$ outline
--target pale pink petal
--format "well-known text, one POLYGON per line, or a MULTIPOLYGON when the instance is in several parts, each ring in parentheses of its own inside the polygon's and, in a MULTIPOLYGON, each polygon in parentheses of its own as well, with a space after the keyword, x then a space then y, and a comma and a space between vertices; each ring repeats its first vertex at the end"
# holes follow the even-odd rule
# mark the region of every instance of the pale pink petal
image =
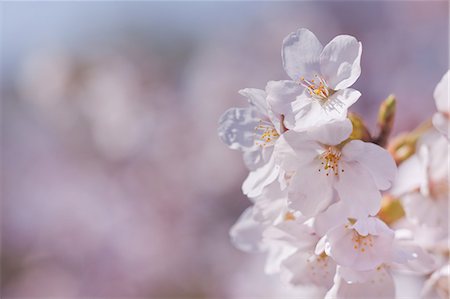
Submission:
POLYGON ((283 123, 286 128, 290 129, 294 128, 295 123, 295 119, 294 114, 292 107, 292 103, 296 100, 297 96, 303 93, 304 87, 293 81, 284 80, 286 81, 269 81, 266 87, 267 97, 267 101, 275 117, 279 121, 283 118, 283 123))
POLYGON ((253 211, 252 207, 248 207, 242 214, 235 224, 231 228, 229 233, 233 244, 235 247, 243 251, 252 252, 257 252, 263 250, 262 233, 265 228, 265 226, 258 222, 253 219, 253 211))
POLYGON ((305 285, 307 286, 312 284, 318 286, 324 287, 328 289, 332 286, 336 269, 336 265, 332 259, 327 256, 322 256, 316 255, 308 251, 299 251, 286 259, 282 264, 282 280, 293 285, 305 285))
POLYGON ((329 42, 324 48, 320 56, 320 63, 321 73, 329 86, 330 87, 335 90, 344 89, 352 85, 359 78, 361 71, 360 62, 362 50, 362 45, 354 37, 346 35, 339 35, 329 42))
POLYGON ((314 216, 327 208, 332 201, 333 197, 332 180, 334 178, 326 176, 324 173, 319 172, 322 166, 318 160, 314 160, 314 161, 300 168, 292 180, 288 194, 288 198, 290 202, 290 206, 292 209, 300 211, 304 216, 314 216))
POLYGON ((283 40, 282 55, 283 66, 287 74, 295 81, 299 81, 302 76, 308 79, 313 79, 315 74, 319 74, 320 70, 320 64, 319 66, 320 57, 323 47, 319 41, 313 33, 306 29, 302 28, 292 33, 283 40))
POLYGON ((395 196, 399 196, 407 192, 410 192, 414 190, 419 188, 426 179, 426 173, 423 168, 422 164, 418 156, 419 155, 414 155, 409 158, 401 163, 398 168, 398 172, 397 176, 390 193, 395 196))
POLYGON ((397 173, 397 167, 391 155, 383 148, 375 144, 358 140, 352 140, 344 146, 342 151, 344 159, 348 161, 358 161, 370 173, 377 186, 381 190, 385 190, 389 188, 394 180, 397 173))
POLYGON ((325 103, 322 104, 323 107, 327 115, 329 120, 336 119, 342 119, 346 117, 348 108, 356 102, 360 98, 361 94, 358 90, 347 88, 345 89, 339 90, 332 94, 325 103))
POLYGON ((240 94, 248 99, 249 103, 256 108, 257 108, 260 113, 267 116, 269 110, 268 105, 266 99, 266 93, 264 90, 252 88, 246 88, 239 91, 240 94))
POLYGON ((435 88, 434 93, 433 95, 436 103, 437 109, 440 112, 447 113, 448 116, 450 110, 449 91, 449 75, 450 71, 447 71, 442 78, 435 88))
POLYGON ((357 162, 347 162, 341 161, 341 171, 338 176, 335 186, 341 200, 345 201, 349 209, 348 213, 354 218, 365 218, 370 215, 374 216, 377 214, 380 208, 381 199, 381 195, 371 175, 367 169, 357 162))
POLYGON ((276 165, 272 154, 272 157, 266 164, 259 168, 249 173, 248 177, 247 177, 242 186, 243 193, 249 197, 255 197, 261 195, 265 187, 276 180, 280 172, 280 169, 278 165, 276 165))
POLYGON ((352 131, 353 127, 351 122, 348 118, 343 120, 335 121, 323 125, 319 127, 312 128, 307 132, 310 138, 322 144, 329 145, 337 145, 348 138, 352 131))
POLYGON ((315 218, 314 223, 314 227, 317 234, 321 236, 325 235, 327 231, 336 226, 344 224, 348 222, 347 217, 348 219, 347 211, 348 213, 348 208, 346 204, 341 200, 329 206, 327 210, 319 214, 315 218))
POLYGON ((255 129, 261 119, 259 113, 254 108, 248 107, 250 108, 230 108, 220 117, 219 123, 218 134, 222 141, 232 149, 246 150, 255 147, 255 129))
POLYGON ((389 272, 382 268, 373 275, 371 279, 364 283, 348 283, 338 274, 336 274, 333 287, 328 291, 325 297, 327 299, 354 299, 367 298, 390 299, 395 298, 395 286, 393 278, 389 272))

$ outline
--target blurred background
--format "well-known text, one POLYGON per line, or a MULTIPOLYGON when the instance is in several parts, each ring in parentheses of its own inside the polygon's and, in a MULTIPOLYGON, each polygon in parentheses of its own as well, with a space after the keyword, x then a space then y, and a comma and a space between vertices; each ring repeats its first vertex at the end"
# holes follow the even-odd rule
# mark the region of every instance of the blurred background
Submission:
POLYGON ((249 203, 239 190, 246 173, 240 154, 227 149, 216 136, 217 122, 222 112, 232 106, 245 106, 247 101, 236 92, 245 87, 264 88, 268 80, 288 79, 281 66, 280 48, 283 37, 300 27, 308 27, 325 44, 337 34, 351 34, 363 43, 362 75, 354 86, 364 94, 351 110, 360 113, 374 130, 378 104, 391 92, 399 97, 395 133, 411 129, 431 116, 435 110, 432 94, 435 86, 448 68, 449 38, 448 2, 382 2, 107 2, 4 2, 0 4, 1 96, 1 298, 112 298, 251 298, 298 297, 302 290, 292 290, 263 273, 263 256, 240 253, 229 241, 228 230, 249 203))

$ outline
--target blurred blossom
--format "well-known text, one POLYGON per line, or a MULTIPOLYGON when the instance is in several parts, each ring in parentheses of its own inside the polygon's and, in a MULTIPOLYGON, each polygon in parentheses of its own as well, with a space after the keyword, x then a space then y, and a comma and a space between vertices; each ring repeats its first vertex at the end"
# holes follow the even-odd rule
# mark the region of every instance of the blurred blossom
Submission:
POLYGON ((354 108, 374 128, 377 105, 391 92, 400 100, 395 131, 410 129, 430 117, 435 109, 432 96, 434 86, 447 68, 448 34, 448 4, 443 2, 423 3, 355 2, 179 3, 56 3, 24 4, 11 2, 2 4, 2 173, 2 298, 48 297, 79 298, 99 297, 172 298, 238 298, 263 296, 292 298, 301 293, 316 296, 324 291, 291 289, 261 271, 261 256, 252 257, 236 250, 229 241, 228 229, 248 204, 239 189, 246 174, 240 154, 228 150, 216 136, 217 120, 226 107, 246 105, 246 99, 237 93, 245 86, 263 89, 269 79, 288 80, 282 68, 280 50, 282 37, 300 27, 311 28, 324 42, 342 33, 353 35, 364 43, 361 78, 354 85, 363 94, 354 108))

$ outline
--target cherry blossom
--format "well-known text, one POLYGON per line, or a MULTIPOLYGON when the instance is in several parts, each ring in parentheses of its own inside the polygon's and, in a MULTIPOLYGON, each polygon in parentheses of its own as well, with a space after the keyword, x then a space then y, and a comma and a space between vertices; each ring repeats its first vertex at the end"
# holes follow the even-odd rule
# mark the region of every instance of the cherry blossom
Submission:
MULTIPOLYGON (((283 40, 282 55, 283 66, 286 72, 292 80, 283 81, 278 84, 289 90, 289 94, 297 94, 296 101, 292 103, 292 108, 295 115, 295 130, 300 131, 307 129, 312 126, 323 124, 333 120, 346 118, 348 108, 359 99, 362 93, 349 87, 357 80, 361 73, 360 62, 362 50, 362 45, 354 37, 347 35, 338 35, 324 47, 313 33, 306 29, 302 28, 290 34, 283 40)), ((286 94, 273 92, 273 97, 285 98, 286 94)))
POLYGON ((433 227, 437 227, 448 228, 448 207, 449 199, 448 164, 444 161, 448 161, 449 145, 446 139, 435 131, 431 130, 419 140, 417 152, 399 166, 399 174, 391 193, 401 198, 403 203, 406 214, 409 219, 414 222, 433 227))
POLYGON ((335 121, 331 123, 310 129, 308 132, 300 133, 289 131, 284 134, 276 146, 274 154, 280 166, 287 173, 295 173, 290 182, 288 196, 291 207, 298 210, 307 216, 313 216, 326 209, 336 198, 336 193, 341 200, 348 202, 352 217, 359 218, 377 214, 380 208, 381 195, 380 190, 385 190, 389 188, 396 174, 396 167, 392 158, 386 150, 374 144, 355 140, 347 141, 352 131, 352 123, 347 119, 340 121, 335 121))

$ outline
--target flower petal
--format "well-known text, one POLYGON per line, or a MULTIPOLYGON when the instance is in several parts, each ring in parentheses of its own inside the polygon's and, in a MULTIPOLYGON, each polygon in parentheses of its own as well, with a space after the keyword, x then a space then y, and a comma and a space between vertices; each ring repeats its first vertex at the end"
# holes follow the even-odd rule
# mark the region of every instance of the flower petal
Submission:
POLYGON ((448 139, 446 140, 450 140, 450 129, 449 131, 450 124, 450 118, 443 113, 438 113, 440 112, 433 114, 432 120, 433 126, 442 134, 448 139))
POLYGON ((347 224, 347 225, 340 225, 330 230, 327 234, 327 240, 326 253, 332 257, 336 262, 336 263, 345 267, 349 267, 358 271, 364 271, 373 270, 384 262, 390 262, 392 258, 392 246, 394 237, 391 233, 376 235, 361 236, 347 224))
POLYGON ((320 62, 321 72, 330 88, 337 90, 344 89, 355 83, 361 72, 360 62, 362 50, 362 45, 354 37, 347 35, 339 35, 329 42, 324 48, 320 56, 320 62))
MULTIPOLYGON (((267 101, 271 110, 275 116, 279 121, 283 118, 283 124, 286 128, 291 129, 294 127, 295 121, 294 115, 291 103, 295 101, 298 95, 299 95, 303 92, 304 88, 298 84, 293 81, 287 80, 282 81, 269 81, 266 87, 267 97, 267 101)), ((282 132, 284 131, 277 127, 282 132)))
POLYGON ((268 106, 266 99, 266 93, 264 90, 252 88, 246 88, 241 90, 240 89, 239 94, 240 94, 248 99, 249 103, 256 108, 262 114, 267 116, 269 111, 268 106))
POLYGON ((249 197, 254 197, 259 196, 263 192, 264 188, 277 179, 280 172, 280 166, 276 165, 274 159, 274 154, 271 158, 267 163, 261 167, 249 173, 248 177, 247 177, 242 186, 243 193, 249 197))
POLYGON ((253 208, 249 207, 243 212, 235 224, 231 228, 229 233, 233 244, 235 247, 243 251, 250 252, 258 252, 263 250, 262 239, 262 233, 265 227, 261 223, 257 222, 253 219, 253 208))
POLYGON ((394 281, 390 273, 381 267, 380 271, 375 271, 371 279, 364 283, 349 283, 344 280, 338 272, 334 280, 335 283, 325 296, 326 299, 346 299, 369 298, 395 298, 395 286, 394 281))
POLYGON ((313 33, 306 29, 302 28, 292 33, 283 40, 282 55, 283 66, 286 72, 294 81, 298 81, 302 77, 313 79, 315 75, 319 73, 320 69, 320 57, 323 47, 321 43, 313 33))
POLYGON ((333 197, 332 182, 330 177, 325 176, 325 174, 319 172, 321 166, 318 160, 314 160, 314 161, 302 167, 296 174, 292 180, 288 194, 288 198, 290 202, 290 207, 299 211, 304 215, 310 217, 317 215, 320 212, 326 209, 332 201, 333 197))
POLYGON ((312 128, 308 131, 308 135, 309 135, 311 139, 326 145, 337 145, 348 138, 352 131, 353 127, 351 122, 348 118, 343 120, 335 121, 325 124, 321 126, 312 128))
POLYGON ((449 93, 449 75, 450 71, 447 71, 435 88, 434 93, 433 95, 436 103, 437 109, 440 112, 446 113, 448 114, 450 110, 449 93))
POLYGON ((359 91, 349 88, 339 90, 329 97, 327 101, 323 106, 328 115, 328 119, 332 120, 333 119, 344 119, 347 115, 348 108, 352 105, 358 100, 361 95, 359 91))
POLYGON ((341 200, 329 206, 327 210, 319 214, 315 217, 314 224, 314 228, 316 232, 319 236, 323 236, 332 228, 339 225, 344 224, 348 222, 347 218, 348 218, 347 212, 348 208, 344 201, 341 200))
POLYGON ((224 112, 219 121, 218 135, 222 141, 232 149, 246 150, 255 146, 254 135, 255 128, 259 123, 258 112, 253 108, 231 108, 224 112))
POLYGON ((425 171, 420 160, 418 155, 416 154, 401 163, 398 169, 398 173, 396 179, 390 192, 393 196, 399 196, 407 192, 413 191, 413 190, 418 188, 427 180, 425 171))
POLYGON ((358 140, 352 140, 344 146, 342 153, 346 160, 357 161, 369 171, 378 188, 381 190, 387 190, 392 184, 395 178, 397 171, 396 165, 390 154, 383 148, 375 144, 358 140))
POLYGON ((280 137, 275 145, 274 154, 276 164, 286 171, 291 172, 296 171, 299 166, 309 163, 318 156, 318 151, 321 151, 321 146, 316 142, 310 139, 310 138, 305 132, 301 133, 289 130, 280 137))
POLYGON ((307 286, 312 284, 318 286, 324 287, 328 289, 333 285, 333 279, 336 269, 336 265, 332 259, 327 256, 318 256, 306 251, 299 251, 286 259, 282 264, 282 280, 293 285, 305 285, 307 286))
POLYGON ((341 161, 341 168, 345 171, 340 173, 337 181, 335 185, 336 191, 338 192, 340 199, 346 202, 349 209, 348 214, 357 219, 365 218, 369 215, 376 215, 380 209, 381 195, 370 173, 363 166, 356 162, 347 162, 341 161))

